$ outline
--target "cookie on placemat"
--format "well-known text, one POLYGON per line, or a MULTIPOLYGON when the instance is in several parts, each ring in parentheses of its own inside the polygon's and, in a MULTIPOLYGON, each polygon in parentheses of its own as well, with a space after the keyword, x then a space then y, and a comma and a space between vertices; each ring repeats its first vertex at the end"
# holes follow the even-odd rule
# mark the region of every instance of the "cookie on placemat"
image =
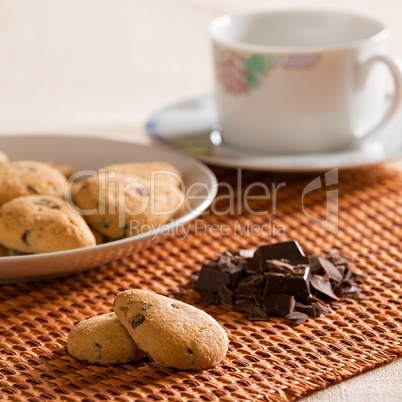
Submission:
POLYGON ((113 171, 117 173, 141 178, 149 180, 155 179, 155 181, 165 181, 175 185, 176 186, 180 186, 181 182, 181 176, 179 170, 172 165, 168 163, 164 162, 159 162, 153 161, 155 162, 129 163, 125 163, 109 165, 105 167, 106 172, 113 171))
POLYGON ((45 163, 30 161, 18 161, 6 163, 0 165, 0 181, 1 185, 0 198, 0 205, 17 197, 27 195, 51 195, 63 198, 66 179, 61 172, 45 163))
POLYGON ((74 196, 74 201, 77 207, 83 212, 88 223, 99 232, 111 239, 116 239, 133 236, 154 229, 170 220, 173 216, 177 214, 184 202, 184 197, 181 191, 173 184, 166 182, 158 182, 153 187, 147 179, 117 174, 110 177, 108 173, 101 173, 96 176, 91 177, 81 184, 74 196))
POLYGON ((86 361, 92 363, 97 363, 106 365, 111 364, 120 364, 132 361, 140 360, 147 355, 139 349, 124 327, 120 322, 114 313, 109 313, 90 318, 79 323, 73 327, 68 337, 68 341, 67 348, 69 353, 77 359, 86 361))
POLYGON ((92 246, 96 244, 94 236, 88 226, 83 217, 73 210, 72 206, 67 206, 66 202, 58 197, 35 195, 15 198, 0 207, 0 243, 6 247, 24 253, 44 253, 78 248, 92 246))
POLYGON ((0 151, 0 164, 2 164, 8 162, 9 162, 9 158, 8 157, 4 152, 0 151))
POLYGON ((180 369, 207 369, 219 363, 226 355, 228 348, 228 338, 226 332, 213 318, 203 311, 183 302, 142 290, 128 290, 117 295, 114 304, 114 311, 137 345, 152 358, 168 366, 180 369))

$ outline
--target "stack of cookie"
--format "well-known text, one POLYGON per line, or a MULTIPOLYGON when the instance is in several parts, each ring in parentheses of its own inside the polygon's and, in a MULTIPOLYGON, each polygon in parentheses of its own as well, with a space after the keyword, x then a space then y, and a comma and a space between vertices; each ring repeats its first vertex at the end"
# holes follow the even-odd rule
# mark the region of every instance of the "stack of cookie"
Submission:
POLYGON ((0 257, 16 254, 30 254, 54 252, 92 246, 108 241, 136 235, 155 228, 171 220, 181 209, 185 199, 179 187, 181 180, 179 173, 173 166, 160 162, 117 164, 105 167, 96 174, 79 183, 72 183, 66 180, 75 172, 71 165, 30 161, 9 161, 7 155, 0 151, 0 257))
POLYGON ((69 353, 77 359, 100 364, 120 364, 140 360, 147 356, 167 366, 179 369, 187 369, 200 370, 212 367, 219 363, 226 355, 228 348, 228 338, 226 333, 223 329, 213 318, 203 311, 185 303, 142 290, 128 290, 117 295, 113 304, 114 313, 105 314, 85 320, 77 324, 71 331, 69 335, 67 348, 69 353))

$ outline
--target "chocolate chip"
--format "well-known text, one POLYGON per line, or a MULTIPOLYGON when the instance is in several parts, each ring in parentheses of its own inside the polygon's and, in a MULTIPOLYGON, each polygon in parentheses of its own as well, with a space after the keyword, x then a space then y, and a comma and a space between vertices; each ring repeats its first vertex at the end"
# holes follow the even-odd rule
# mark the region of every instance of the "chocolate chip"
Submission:
POLYGON ((34 186, 29 185, 27 186, 26 187, 27 191, 28 191, 33 194, 38 194, 37 190, 33 187, 34 186))
MULTIPOLYGON (((46 206, 52 209, 60 209, 60 208, 53 200, 46 198, 40 198, 39 200, 35 200, 34 203, 35 205, 42 206, 46 206)), ((41 210, 40 207, 39 210, 41 210)))
POLYGON ((144 315, 140 314, 136 315, 138 316, 133 317, 131 324, 132 328, 136 328, 142 324, 145 320, 146 319, 144 315))
POLYGON ((99 348, 99 350, 98 354, 96 358, 98 361, 101 360, 103 355, 102 354, 102 347, 99 343, 95 342, 95 347, 99 348))
POLYGON ((29 244, 28 238, 29 234, 34 230, 31 229, 29 229, 25 231, 24 232, 21 237, 22 241, 24 242, 26 246, 30 247, 30 242, 29 244))

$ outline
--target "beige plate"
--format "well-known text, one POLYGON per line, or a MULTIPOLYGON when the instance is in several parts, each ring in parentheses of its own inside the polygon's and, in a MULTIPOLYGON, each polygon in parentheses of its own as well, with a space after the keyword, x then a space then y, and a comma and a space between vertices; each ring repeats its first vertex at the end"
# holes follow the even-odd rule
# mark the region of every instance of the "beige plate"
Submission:
POLYGON ((92 247, 52 253, 20 256, 0 257, 0 283, 36 280, 76 273, 80 272, 134 253, 161 241, 171 234, 176 234, 175 228, 188 223, 194 219, 210 206, 216 194, 217 186, 216 178, 209 168, 192 158, 161 146, 148 147, 129 142, 92 137, 49 135, 17 135, 13 136, 0 136, 0 149, 6 153, 12 160, 28 159, 32 160, 62 162, 74 165, 79 170, 97 169, 109 164, 126 162, 157 161, 164 161, 176 166, 183 176, 185 187, 187 191, 194 182, 202 185, 193 187, 191 194, 200 196, 192 206, 192 211, 185 214, 176 219, 164 228, 163 233, 157 230, 140 235, 92 247))

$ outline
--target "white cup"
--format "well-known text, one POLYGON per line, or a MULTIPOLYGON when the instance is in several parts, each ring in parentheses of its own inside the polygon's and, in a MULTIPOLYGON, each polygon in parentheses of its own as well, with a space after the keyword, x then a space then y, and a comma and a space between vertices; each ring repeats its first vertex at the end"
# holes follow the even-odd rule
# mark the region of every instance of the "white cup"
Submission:
POLYGON ((340 150, 360 143, 375 134, 392 116, 400 103, 402 82, 401 69, 396 59, 384 53, 388 31, 382 23, 367 17, 328 11, 311 11, 289 10, 225 16, 216 19, 208 26, 213 45, 215 80, 215 93, 224 143, 266 154, 323 152, 340 150), (386 73, 387 67, 395 83, 393 100, 386 105, 386 73))

